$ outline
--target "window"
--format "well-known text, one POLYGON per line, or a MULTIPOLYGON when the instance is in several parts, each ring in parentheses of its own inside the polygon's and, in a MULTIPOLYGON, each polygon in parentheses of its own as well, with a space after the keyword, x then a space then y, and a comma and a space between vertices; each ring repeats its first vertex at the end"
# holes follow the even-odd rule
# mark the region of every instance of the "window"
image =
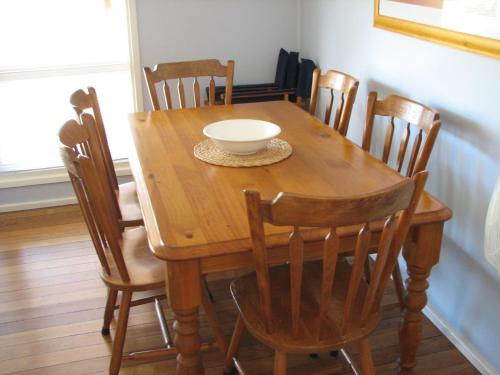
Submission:
POLYGON ((127 114, 134 111, 134 101, 133 72, 131 68, 127 2, 123 0, 106 1, 102 0, 22 0, 8 1, 0 0, 0 172, 18 171, 56 167, 62 165, 59 154, 58 130, 63 123, 76 116, 69 102, 70 94, 78 89, 93 86, 97 92, 112 154, 115 159, 126 158, 129 146, 127 139, 127 114))

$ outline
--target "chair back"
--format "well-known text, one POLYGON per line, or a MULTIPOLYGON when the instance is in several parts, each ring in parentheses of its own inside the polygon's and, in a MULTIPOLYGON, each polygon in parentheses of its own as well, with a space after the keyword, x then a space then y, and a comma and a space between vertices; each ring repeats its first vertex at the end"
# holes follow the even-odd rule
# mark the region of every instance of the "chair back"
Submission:
POLYGON ((61 128, 59 134, 61 145, 60 151, 62 159, 67 170, 81 209, 103 271, 109 276, 116 271, 124 282, 129 281, 129 276, 121 250, 120 240, 122 235, 118 220, 119 216, 113 204, 109 204, 115 195, 115 193, 107 181, 107 177, 94 158, 96 145, 90 142, 91 137, 90 133, 95 131, 95 122, 91 114, 82 114, 82 125, 74 120, 67 121, 61 128))
POLYGON ((311 97, 309 111, 314 116, 316 112, 319 93, 319 88, 329 89, 329 95, 324 118, 323 120, 325 124, 329 125, 332 112, 335 101, 335 91, 339 96, 337 100, 337 105, 335 111, 335 115, 332 127, 344 136, 347 134, 351 113, 356 96, 359 82, 356 78, 341 72, 333 70, 329 70, 325 75, 321 75, 320 69, 316 68, 313 73, 313 77, 311 91, 311 97))
POLYGON ((70 102, 79 117, 84 113, 90 113, 95 119, 96 132, 94 134, 96 135, 96 139, 92 139, 92 142, 96 142, 98 144, 101 151, 103 161, 109 181, 114 190, 118 190, 118 182, 109 146, 103 121, 95 89, 92 87, 87 87, 88 93, 81 89, 74 92, 70 97, 70 102))
MULTIPOLYGON (((408 231, 410 223, 427 178, 427 172, 421 172, 412 179, 407 179, 392 187, 372 194, 342 198, 324 198, 305 196, 288 193, 280 193, 272 200, 261 200, 259 192, 245 191, 248 216, 255 260, 261 310, 268 333, 273 331, 273 314, 271 296, 270 271, 264 233, 264 223, 279 226, 289 226, 293 227, 289 240, 290 297, 292 334, 297 338, 301 317, 301 299, 304 259, 304 240, 301 227, 328 228, 328 233, 324 239, 321 287, 317 309, 318 336, 333 301, 332 296, 338 257, 341 250, 340 231, 346 227, 355 225, 360 227, 355 243, 354 258, 345 301, 339 301, 343 304, 340 328, 341 334, 346 334, 348 327, 353 324, 362 325, 379 312, 382 295, 408 231), (378 247, 377 255, 371 279, 366 294, 362 296, 357 295, 362 280, 364 265, 370 250, 378 247), (352 312, 361 297, 363 303, 360 322, 351 322, 352 312), (381 237, 372 236, 372 230, 382 227, 381 237)), ((279 317, 286 321, 288 317, 279 317)), ((334 295, 333 298, 342 298, 334 295)), ((307 312, 311 309, 309 304, 307 312)))
POLYGON ((167 110, 173 108, 172 101, 172 97, 168 81, 171 80, 177 80, 177 89, 180 108, 186 108, 185 92, 183 79, 188 78, 193 78, 192 89, 193 87, 193 98, 195 107, 201 107, 201 92, 198 77, 210 77, 208 101, 209 105, 215 105, 215 84, 214 77, 226 77, 226 85, 224 97, 224 102, 226 105, 231 104, 234 69, 234 60, 229 60, 226 66, 222 65, 218 60, 214 59, 204 60, 167 63, 158 64, 152 69, 148 67, 144 68, 145 77, 154 111, 162 110, 161 109, 156 86, 157 83, 163 82, 162 88, 167 110))
POLYGON ((381 161, 389 165, 389 157, 392 149, 396 119, 402 120, 406 124, 397 151, 396 168, 398 172, 410 177, 414 174, 419 172, 425 169, 431 153, 441 125, 439 114, 437 111, 424 105, 404 97, 393 95, 389 96, 383 100, 378 101, 376 92, 370 92, 368 99, 368 105, 362 147, 366 151, 370 151, 375 116, 384 116, 389 117, 381 161), (416 129, 416 133, 412 138, 412 124, 416 129), (406 172, 402 172, 406 158, 407 160, 406 172), (407 159, 407 151, 411 149, 411 150, 407 159), (413 142, 413 146, 409 147, 410 142, 413 142))

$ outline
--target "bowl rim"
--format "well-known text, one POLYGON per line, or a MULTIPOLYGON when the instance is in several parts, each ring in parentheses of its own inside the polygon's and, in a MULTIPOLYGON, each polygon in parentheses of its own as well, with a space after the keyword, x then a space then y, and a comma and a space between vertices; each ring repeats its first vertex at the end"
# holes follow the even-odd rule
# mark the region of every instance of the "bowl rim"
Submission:
POLYGON ((207 125, 203 128, 203 134, 208 137, 215 140, 229 142, 241 143, 256 142, 268 140, 277 137, 281 132, 281 127, 274 123, 265 120, 242 118, 237 119, 232 119, 222 120, 211 123, 207 125), (250 121, 257 122, 268 125, 272 125, 275 130, 274 134, 269 136, 248 140, 244 140, 232 139, 224 137, 216 136, 207 133, 207 128, 220 123, 230 121, 250 121))

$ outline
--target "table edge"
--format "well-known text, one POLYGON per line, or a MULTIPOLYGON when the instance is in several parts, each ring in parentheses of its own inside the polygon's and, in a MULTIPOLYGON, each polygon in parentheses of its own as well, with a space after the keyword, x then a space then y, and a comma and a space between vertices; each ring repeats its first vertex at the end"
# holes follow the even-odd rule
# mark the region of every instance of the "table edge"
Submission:
MULTIPOLYGON (((154 237, 159 239, 159 241, 152 241, 148 232, 148 240, 150 244, 150 248, 154 255, 159 258, 166 261, 180 261, 198 259, 225 255, 245 252, 251 249, 251 242, 250 238, 240 239, 230 241, 192 246, 170 246, 162 242, 157 230, 154 237), (213 248, 218 246, 218 250, 213 248)), ((414 222, 412 222, 411 227, 415 227, 440 223, 444 223, 452 218, 452 210, 435 198, 434 198, 442 204, 442 208, 436 211, 423 213, 415 217, 414 222)), ((272 247, 286 246, 288 242, 288 236, 285 234, 275 235, 267 246, 272 247)), ((322 239, 319 237, 311 241, 322 239)))

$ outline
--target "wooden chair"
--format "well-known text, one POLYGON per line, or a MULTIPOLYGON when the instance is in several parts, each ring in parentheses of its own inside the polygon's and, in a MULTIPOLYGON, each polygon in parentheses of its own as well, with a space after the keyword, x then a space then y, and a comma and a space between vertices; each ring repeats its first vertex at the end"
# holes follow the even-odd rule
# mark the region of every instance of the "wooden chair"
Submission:
MULTIPOLYGON (((249 191, 245 193, 256 271, 233 281, 231 285, 231 293, 239 311, 235 329, 225 360, 224 371, 244 373, 236 356, 242 335, 246 329, 257 339, 275 350, 274 374, 286 375, 286 353, 314 353, 338 350, 350 343, 357 343, 360 353, 362 374, 374 374, 368 337, 381 320, 380 304, 384 289, 395 263, 426 181, 427 173, 423 172, 387 189, 367 195, 339 198, 322 198, 280 193, 271 201, 261 200, 260 193, 249 191), (270 268, 264 234, 264 222, 272 225, 293 227, 289 240, 290 263, 270 268), (304 262, 304 240, 302 234, 312 227, 325 228, 328 233, 324 240, 323 261, 304 262), (347 228, 360 228, 355 245, 352 264, 339 257, 341 232, 347 228), (374 244, 379 250, 370 284, 363 279, 363 267, 369 251, 374 244), (383 229, 380 237, 371 234, 376 227, 383 229)), ((321 374, 332 373, 322 369, 321 374)))
MULTIPOLYGON (((177 354, 177 350, 173 345, 159 300, 165 298, 164 294, 132 301, 132 296, 134 292, 154 291, 159 288, 165 288, 165 276, 164 263, 155 257, 149 249, 146 232, 143 226, 122 231, 113 205, 108 204, 115 192, 110 188, 105 176, 97 166, 92 156, 96 153, 87 151, 97 146, 89 141, 96 130, 95 122, 91 114, 82 114, 82 125, 73 120, 66 122, 61 129, 59 135, 61 143, 61 156, 67 169, 77 197, 101 266, 101 278, 108 288, 108 294, 104 316, 102 335, 109 335, 110 325, 115 309, 120 308, 113 345, 109 374, 118 374, 122 360, 148 360, 177 354), (163 348, 123 354, 123 349, 127 327, 130 307, 154 301, 165 343, 163 348), (119 306, 115 306, 118 292, 122 292, 119 306), (105 241, 98 233, 104 233, 105 241)), ((225 340, 206 290, 203 286, 203 305, 210 325, 214 333, 218 347, 224 352, 226 348, 225 340)), ((214 348, 213 344, 203 344, 203 349, 214 348)))
MULTIPOLYGON (((368 99, 368 106, 362 146, 363 150, 370 151, 375 116, 384 116, 389 118, 381 160, 389 165, 395 127, 397 123, 395 119, 403 120, 405 128, 397 150, 397 155, 395 169, 404 175, 409 177, 425 169, 441 125, 439 113, 435 110, 424 105, 403 97, 392 95, 381 101, 377 100, 377 92, 370 92, 368 99), (412 140, 412 123, 416 128, 416 133, 413 139, 413 146, 409 147, 412 140), (406 153, 411 149, 409 155, 406 153)), ((405 290, 398 262, 396 263, 393 277, 400 306, 404 309, 405 290)), ((367 263, 367 273, 370 267, 367 263)))
POLYGON ((99 154, 100 165, 105 171, 108 182, 116 194, 111 198, 113 203, 117 208, 120 225, 126 227, 143 225, 142 214, 136 192, 135 182, 131 182, 119 184, 114 167, 109 147, 95 88, 88 87, 88 93, 81 89, 74 92, 70 98, 70 102, 79 117, 84 113, 91 113, 94 117, 96 131, 91 133, 93 135, 89 142, 99 145, 96 149, 99 154))
POLYGON ((167 110, 173 108, 171 92, 167 80, 177 80, 177 88, 180 108, 186 108, 185 91, 182 79, 187 78, 194 78, 193 83, 193 98, 195 107, 201 107, 201 92, 198 77, 210 77, 209 86, 208 105, 216 105, 215 94, 215 84, 214 77, 226 77, 226 85, 224 99, 224 104, 231 104, 232 100, 232 93, 234 69, 234 60, 229 60, 226 66, 222 65, 218 60, 214 59, 204 60, 180 62, 166 63, 158 64, 152 69, 148 67, 144 68, 145 77, 154 111, 160 111, 161 109, 156 87, 156 83, 163 82, 162 89, 164 96, 167 110))
POLYGON ((320 69, 316 68, 313 73, 313 78, 309 111, 314 116, 316 112, 319 93, 319 88, 324 88, 330 90, 330 95, 328 100, 323 122, 329 126, 332 111, 335 99, 334 91, 338 91, 339 95, 333 124, 333 128, 341 134, 345 136, 347 134, 351 113, 356 96, 359 83, 357 79, 349 75, 333 70, 329 70, 325 75, 321 75, 320 69))

